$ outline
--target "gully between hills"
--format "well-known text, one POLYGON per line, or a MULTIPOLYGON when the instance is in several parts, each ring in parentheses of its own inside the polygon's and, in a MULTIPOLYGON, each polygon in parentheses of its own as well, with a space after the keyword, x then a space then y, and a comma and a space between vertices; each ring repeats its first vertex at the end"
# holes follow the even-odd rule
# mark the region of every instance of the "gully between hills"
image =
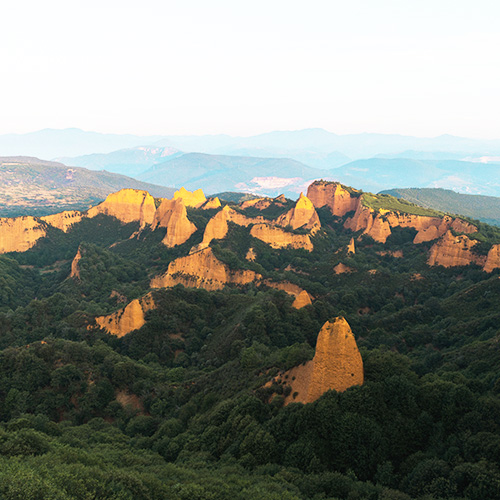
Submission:
MULTIPOLYGON (((218 291, 229 284, 242 285, 253 283, 283 290, 294 297, 293 307, 298 309, 310 305, 313 298, 307 291, 290 282, 274 282, 251 270, 234 270, 217 258, 212 251, 211 242, 227 237, 230 223, 249 228, 250 235, 275 249, 292 248, 312 252, 314 248, 314 236, 323 230, 316 209, 326 207, 332 215, 341 218, 351 214, 344 222, 344 227, 356 233, 357 238, 370 237, 377 242, 385 243, 395 227, 412 228, 417 231, 413 243, 434 242, 428 253, 428 265, 450 267, 477 264, 487 273, 500 266, 500 244, 492 246, 486 256, 474 251, 478 241, 469 236, 478 231, 471 223, 456 217, 421 216, 389 210, 371 208, 364 200, 364 193, 334 182, 317 181, 310 185, 306 196, 301 195, 293 207, 273 220, 254 213, 270 207, 286 207, 288 202, 284 197, 252 199, 236 206, 222 205, 218 198, 207 199, 201 190, 190 192, 182 188, 176 192, 173 199, 161 199, 158 205, 148 192, 126 189, 109 195, 105 201, 85 212, 69 211, 43 217, 0 218, 0 253, 23 252, 35 246, 40 239, 47 237, 49 227, 66 232, 84 219, 91 219, 101 214, 114 217, 123 223, 138 222, 139 228, 136 238, 145 227, 164 233, 161 243, 170 248, 186 243, 198 229, 188 217, 186 207, 217 211, 205 227, 201 243, 192 247, 188 254, 171 261, 166 272, 153 278, 149 284, 152 289, 181 285, 218 291), (253 216, 245 215, 249 208, 253 216)), ((363 383, 363 365, 354 337, 346 321, 342 317, 325 324, 319 334, 314 360, 275 377, 274 381, 291 386, 291 394, 285 402, 312 402, 329 389, 341 390, 363 383)), ((95 318, 95 326, 103 329, 110 334, 121 337, 143 326, 146 313, 155 307, 153 293, 149 293, 111 314, 95 318)), ((83 255, 80 247, 72 262, 70 278, 80 280, 79 262, 83 255)), ((353 271, 341 262, 331 271, 337 273, 353 271)), ((249 248, 245 258, 251 262, 256 256, 254 248, 249 248)), ((354 237, 345 251, 355 253, 354 237)))

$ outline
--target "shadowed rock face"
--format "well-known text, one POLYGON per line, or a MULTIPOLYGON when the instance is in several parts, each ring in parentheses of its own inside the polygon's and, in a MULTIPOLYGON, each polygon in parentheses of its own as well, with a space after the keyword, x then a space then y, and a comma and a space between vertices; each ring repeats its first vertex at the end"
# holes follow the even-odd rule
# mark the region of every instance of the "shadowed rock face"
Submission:
POLYGON ((45 225, 35 218, 30 216, 10 218, 0 218, 0 253, 15 252, 24 252, 34 246, 39 239, 45 237, 46 233, 45 225))
POLYGON ((70 278, 77 279, 81 278, 80 277, 80 273, 79 262, 82 258, 82 254, 81 247, 79 247, 77 252, 71 263, 71 269, 70 278))
POLYGON ((333 215, 342 216, 349 212, 357 209, 360 200, 359 196, 353 196, 338 183, 333 182, 315 181, 308 187, 307 196, 316 208, 320 208, 324 206, 329 207, 333 215))
POLYGON ((102 328, 111 334, 121 337, 133 331, 142 327, 145 323, 145 313, 154 308, 155 304, 151 294, 148 294, 140 299, 136 299, 129 303, 126 307, 106 316, 96 317, 95 320, 98 326, 102 328))
POLYGON ((281 374, 275 378, 284 382, 291 387, 291 393, 285 400, 285 405, 294 402, 310 403, 316 400, 329 390, 344 391, 350 387, 363 384, 364 380, 363 362, 353 335, 349 325, 344 318, 339 317, 332 321, 324 324, 318 336, 314 358, 310 361, 281 374))
POLYGON ((101 214, 112 216, 125 223, 139 221, 142 228, 147 224, 153 224, 156 209, 154 199, 150 194, 145 191, 141 191, 132 189, 123 189, 115 193, 110 194, 103 203, 91 208, 87 212, 87 216, 91 218, 101 214))
POLYGON ((197 208, 202 206, 207 200, 201 188, 193 192, 186 190, 183 186, 179 190, 174 193, 174 200, 178 199, 182 199, 185 206, 197 208))
POLYGON ((186 242, 197 229, 195 225, 187 218, 187 212, 182 199, 170 200, 164 199, 156 211, 152 227, 153 230, 163 227, 167 230, 166 235, 161 242, 168 247, 173 247, 186 242))
POLYGON ((428 260, 428 264, 432 266, 439 265, 446 267, 465 266, 475 263, 479 265, 484 266, 486 262, 486 257, 477 255, 473 251, 473 247, 477 244, 477 240, 471 240, 465 235, 454 236, 451 231, 447 231, 442 238, 431 247, 428 260))

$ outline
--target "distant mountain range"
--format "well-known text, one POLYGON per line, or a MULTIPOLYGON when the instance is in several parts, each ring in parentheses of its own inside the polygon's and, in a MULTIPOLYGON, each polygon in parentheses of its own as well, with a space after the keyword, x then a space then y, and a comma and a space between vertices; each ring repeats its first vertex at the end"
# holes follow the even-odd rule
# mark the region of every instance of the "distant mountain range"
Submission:
POLYGON ((45 161, 29 157, 0 157, 0 216, 35 215, 46 215, 70 209, 83 210, 105 199, 108 194, 124 188, 132 188, 146 190, 155 197, 172 197, 175 190, 170 188, 146 183, 121 175, 104 171, 97 172, 77 167, 71 167, 58 163, 45 161))
POLYGON ((479 194, 493 196, 500 196, 500 163, 484 164, 453 160, 424 160, 372 158, 365 160, 358 160, 329 171, 330 175, 336 180, 348 185, 356 185, 366 191, 376 192, 386 189, 391 185, 396 188, 418 187, 423 188, 445 188, 468 194, 479 194))
POLYGON ((137 178, 141 180, 158 184, 178 187, 183 186, 191 190, 196 189, 199 185, 206 193, 214 193, 222 191, 232 191, 249 192, 276 196, 282 193, 293 198, 298 197, 299 193, 307 191, 307 185, 315 179, 325 177, 328 171, 313 168, 295 160, 287 158, 262 158, 219 155, 212 155, 197 153, 189 153, 168 160, 163 163, 154 165, 137 178))
POLYGON ((457 159, 456 155, 469 157, 500 156, 500 140, 483 140, 463 138, 447 135, 431 138, 423 138, 390 134, 358 134, 338 135, 322 129, 309 129, 294 131, 276 131, 248 137, 235 137, 227 135, 181 136, 142 136, 121 134, 104 134, 73 129, 47 129, 26 134, 12 134, 0 135, 0 155, 27 155, 50 159, 94 154, 108 153, 122 149, 143 146, 168 147, 187 152, 197 152, 213 154, 266 157, 287 157, 302 161, 311 166, 325 168, 333 168, 350 159, 369 158, 378 155, 398 155, 405 151, 428 152, 436 152, 453 155, 447 159, 457 159))
POLYGON ((461 194, 450 190, 443 189, 421 188, 411 188, 409 189, 395 189, 382 191, 380 194, 388 194, 399 198, 403 198, 422 207, 436 209, 445 212, 463 215, 491 224, 500 226, 500 198, 487 196, 461 194))

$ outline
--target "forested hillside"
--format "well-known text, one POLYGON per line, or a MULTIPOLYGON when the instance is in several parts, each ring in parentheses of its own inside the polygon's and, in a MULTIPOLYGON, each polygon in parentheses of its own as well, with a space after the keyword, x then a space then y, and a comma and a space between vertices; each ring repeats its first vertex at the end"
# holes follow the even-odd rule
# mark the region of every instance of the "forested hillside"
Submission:
MULTIPOLYGON (((221 203, 178 192, 174 200, 152 199, 144 194, 115 196, 67 227, 43 226, 45 233, 27 251, 0 254, 0 496, 11 499, 290 499, 500 499, 500 251, 500 231, 486 224, 429 211, 388 196, 370 195, 335 183, 317 182, 296 203, 281 197, 221 203), (364 382, 339 393, 331 389, 313 402, 284 404, 291 387, 275 375, 312 360, 321 326, 338 316, 348 320, 363 361, 364 382), (308 306, 295 302, 303 291, 309 296, 308 306)), ((5 237, 10 226, 1 227, 0 236, 5 237)))

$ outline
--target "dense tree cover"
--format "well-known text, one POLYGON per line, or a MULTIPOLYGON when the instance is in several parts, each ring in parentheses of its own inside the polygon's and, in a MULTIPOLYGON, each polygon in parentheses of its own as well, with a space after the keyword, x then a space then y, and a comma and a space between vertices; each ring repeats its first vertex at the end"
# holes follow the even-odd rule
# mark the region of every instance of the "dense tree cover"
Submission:
MULTIPOLYGON (((293 298, 283 292, 253 285, 214 292, 177 288, 153 291, 156 308, 148 313, 145 326, 119 339, 93 327, 93 317, 113 311, 149 290, 149 279, 202 239, 201 230, 179 247, 169 250, 160 243, 163 233, 144 230, 129 240, 136 227, 103 217, 66 233, 56 232, 27 253, 0 257, 0 497, 11 499, 121 498, 243 498, 490 499, 500 498, 500 320, 498 271, 490 275, 473 266, 457 269, 428 268, 425 254, 431 244, 413 245, 414 230, 396 228, 384 246, 366 238, 356 242, 355 256, 344 252, 352 234, 342 228, 341 221, 324 210, 318 211, 325 231, 314 237, 314 252, 275 250, 250 236, 249 229, 230 224, 228 238, 214 242, 214 253, 232 268, 250 268, 273 280, 288 280, 306 289, 315 297, 313 304, 298 311, 291 307, 293 298), (357 338, 365 365, 365 384, 340 394, 330 391, 313 404, 283 406, 282 386, 262 388, 274 373, 312 359, 316 337, 324 321, 344 314, 357 338), (80 279, 68 279, 71 261, 80 245, 80 279), (353 272, 337 275, 331 270, 339 261, 349 266, 353 272), (244 259, 250 245, 258 256, 254 263, 244 259), (392 251, 402 251, 404 258, 393 257, 392 251)), ((202 229, 210 215, 191 208, 188 215, 202 229)))

